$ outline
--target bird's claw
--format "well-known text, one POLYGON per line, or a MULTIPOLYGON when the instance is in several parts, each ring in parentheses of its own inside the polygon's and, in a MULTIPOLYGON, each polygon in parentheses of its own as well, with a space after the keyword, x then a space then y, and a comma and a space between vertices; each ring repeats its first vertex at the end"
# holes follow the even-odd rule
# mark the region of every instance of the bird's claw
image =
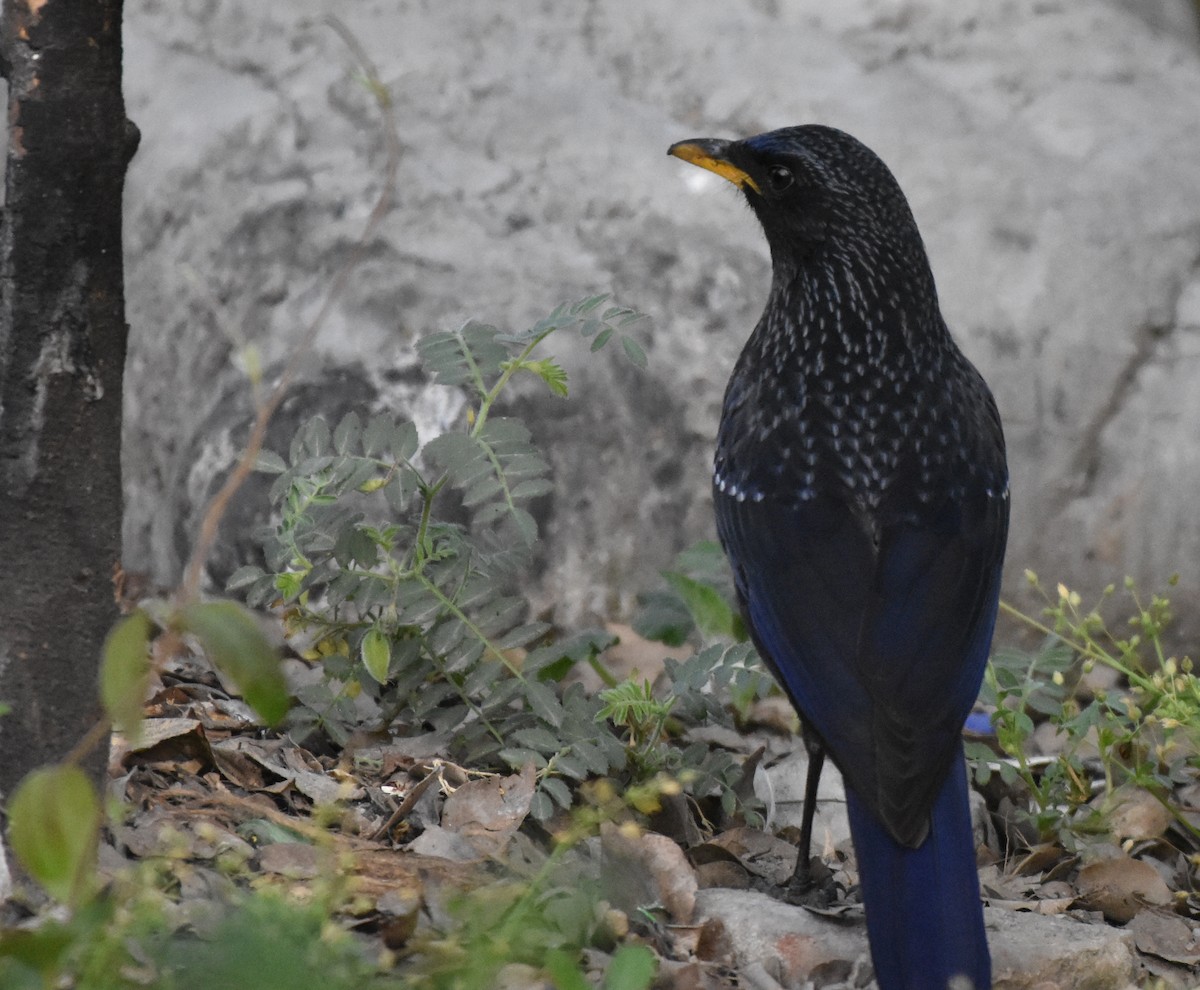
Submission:
POLYGON ((828 867, 819 857, 812 857, 807 862, 800 865, 784 888, 783 901, 793 905, 823 909, 830 907, 837 899, 837 888, 832 871, 828 867))

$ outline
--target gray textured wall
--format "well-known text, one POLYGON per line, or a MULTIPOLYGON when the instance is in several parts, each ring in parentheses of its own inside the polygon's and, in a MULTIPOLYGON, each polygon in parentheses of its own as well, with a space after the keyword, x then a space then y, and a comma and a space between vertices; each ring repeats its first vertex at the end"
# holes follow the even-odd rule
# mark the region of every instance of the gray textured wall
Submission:
POLYGON ((679 547, 710 532, 707 469, 724 379, 763 302, 769 265, 759 230, 731 187, 664 155, 671 141, 697 135, 738 136, 797 122, 825 122, 853 132, 885 157, 908 192, 929 248, 948 320, 995 390, 1006 421, 1015 480, 1010 575, 1028 566, 1081 587, 1098 587, 1129 572, 1148 582, 1180 570, 1186 600, 1200 590, 1200 387, 1200 51, 1193 7, 1184 0, 1072 4, 1034 0, 607 2, 304 0, 289 2, 128 0, 127 101, 144 135, 128 187, 128 293, 132 340, 127 447, 126 565, 171 581, 209 479, 231 455, 245 408, 245 381, 231 362, 239 339, 254 339, 270 361, 287 351, 355 237, 378 188, 383 157, 372 105, 339 38, 304 19, 336 10, 362 39, 394 93, 404 149, 397 199, 371 255, 319 341, 308 388, 293 399, 290 424, 319 402, 403 404, 428 431, 454 419, 456 403, 407 375, 415 336, 472 317, 519 326, 562 301, 605 290, 654 317, 648 375, 567 349, 578 401, 568 406, 531 392, 520 406, 551 446, 561 492, 548 510, 548 578, 562 619, 623 610, 679 547))

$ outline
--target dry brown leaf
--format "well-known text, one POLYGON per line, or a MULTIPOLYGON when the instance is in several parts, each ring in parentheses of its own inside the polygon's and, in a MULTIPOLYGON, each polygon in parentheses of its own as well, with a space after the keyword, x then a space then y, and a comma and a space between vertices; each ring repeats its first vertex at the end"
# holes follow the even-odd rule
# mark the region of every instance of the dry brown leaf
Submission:
POLYGON ((1046 915, 1056 915, 1065 914, 1076 902, 1076 897, 1004 900, 990 897, 987 902, 989 906, 1014 911, 1018 911, 1046 915))
POLYGON ((1128 930, 1133 932, 1137 949, 1142 952, 1178 964, 1191 966, 1200 963, 1200 941, 1192 925, 1177 915, 1164 911, 1148 909, 1142 911, 1129 923, 1128 930))
POLYGON ((259 866, 265 872, 277 874, 293 880, 312 879, 321 874, 321 859, 319 851, 311 844, 295 842, 276 842, 262 846, 259 851, 259 866))
POLYGON ((796 864, 797 850, 795 846, 783 839, 748 826, 726 830, 710 840, 710 844, 720 847, 737 857, 738 861, 751 873, 777 885, 785 884, 792 875, 796 864))
POLYGON ((214 761, 217 769, 227 781, 244 790, 251 791, 263 788, 266 783, 261 766, 243 753, 225 743, 212 746, 214 761))
MULTIPOLYGON (((407 852, 424 857, 433 857, 459 863, 476 862, 488 854, 480 849, 469 837, 458 832, 448 830, 436 825, 432 825, 425 828, 417 838, 404 847, 407 852)), ((486 845, 487 839, 478 839, 478 845, 486 845)))
POLYGON ((1107 920, 1120 924, 1127 923, 1147 905, 1165 905, 1173 902, 1171 892, 1157 870, 1148 863, 1125 856, 1119 856, 1094 862, 1082 867, 1075 882, 1081 903, 1089 909, 1101 911, 1107 920))
POLYGON ((1146 790, 1132 785, 1122 785, 1114 790, 1110 797, 1103 803, 1103 808, 1107 814, 1109 826, 1117 840, 1132 839, 1137 840, 1158 838, 1163 835, 1175 818, 1165 805, 1146 790))
POLYGON ((786 736, 795 734, 799 728, 799 720, 794 708, 788 700, 781 696, 770 696, 753 702, 747 715, 747 725, 754 727, 761 727, 786 736))
POLYGON ((213 756, 201 722, 190 718, 147 719, 143 724, 142 737, 137 746, 130 746, 120 762, 126 767, 151 763, 186 763, 213 766, 213 756))
POLYGON ((601 825, 601 845, 604 865, 603 879, 608 899, 630 915, 642 907, 662 905, 675 921, 686 924, 692 920, 698 886, 695 874, 680 847, 667 837, 652 833, 638 834, 610 823, 601 825))
POLYGON ((442 827, 448 831, 460 833, 476 850, 485 855, 498 855, 528 815, 536 783, 536 771, 530 763, 520 773, 506 777, 490 777, 468 781, 446 798, 442 814, 442 827))
POLYGON ((1020 875, 1028 875, 1041 873, 1057 863, 1063 856, 1063 849, 1055 843, 1042 843, 1029 848, 1027 853, 1012 865, 1011 872, 1020 875))
POLYGON ((698 885, 701 889, 717 887, 737 889, 751 889, 751 878, 749 872, 737 861, 714 861, 698 864, 695 868, 698 885))
POLYGON ((667 836, 686 849, 690 849, 702 842, 704 837, 696 821, 692 799, 684 792, 660 795, 659 799, 660 809, 650 816, 650 827, 653 831, 667 836))

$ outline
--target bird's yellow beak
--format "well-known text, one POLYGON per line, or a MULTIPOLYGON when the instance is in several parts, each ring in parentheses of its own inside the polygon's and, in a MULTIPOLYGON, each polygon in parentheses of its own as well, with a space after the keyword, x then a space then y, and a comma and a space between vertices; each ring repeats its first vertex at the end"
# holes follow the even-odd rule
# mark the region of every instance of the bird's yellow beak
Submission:
POLYGON ((756 193, 761 193, 759 186, 744 170, 731 163, 726 156, 730 142, 717 139, 689 139, 672 145, 668 150, 668 154, 715 173, 741 188, 749 187, 756 193))

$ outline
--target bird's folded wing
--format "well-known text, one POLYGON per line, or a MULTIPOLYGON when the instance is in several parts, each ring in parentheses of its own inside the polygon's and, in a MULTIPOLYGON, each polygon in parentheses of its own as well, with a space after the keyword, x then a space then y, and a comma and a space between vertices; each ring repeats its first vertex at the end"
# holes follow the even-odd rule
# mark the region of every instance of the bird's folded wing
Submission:
POLYGON ((850 785, 900 842, 912 845, 922 840, 929 811, 953 754, 962 724, 973 703, 992 632, 1006 525, 1005 507, 983 498, 969 510, 948 504, 922 517, 901 518, 871 531, 849 505, 822 496, 804 502, 740 501, 717 494, 718 527, 756 643, 808 725, 817 732, 850 785))

